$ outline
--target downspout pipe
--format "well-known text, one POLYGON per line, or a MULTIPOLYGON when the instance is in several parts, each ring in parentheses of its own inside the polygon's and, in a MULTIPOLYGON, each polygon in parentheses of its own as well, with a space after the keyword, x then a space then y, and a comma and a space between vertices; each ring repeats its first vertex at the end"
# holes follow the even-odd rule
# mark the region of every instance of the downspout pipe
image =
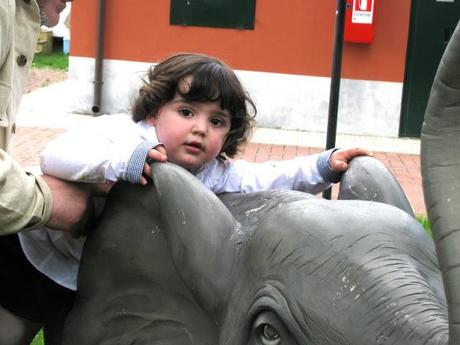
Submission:
MULTIPOLYGON (((328 150, 335 147, 338 112, 339 98, 342 63, 344 32, 345 20, 346 0, 337 0, 337 5, 335 29, 332 66, 329 104, 328 119, 326 139, 326 150, 328 150)), ((326 199, 331 199, 331 188, 330 188, 323 192, 323 197, 326 199)))
POLYGON ((93 105, 91 109, 94 115, 99 115, 101 112, 101 107, 103 79, 103 68, 104 48, 105 26, 105 0, 98 0, 98 18, 96 55, 95 60, 94 92, 93 97, 93 105))

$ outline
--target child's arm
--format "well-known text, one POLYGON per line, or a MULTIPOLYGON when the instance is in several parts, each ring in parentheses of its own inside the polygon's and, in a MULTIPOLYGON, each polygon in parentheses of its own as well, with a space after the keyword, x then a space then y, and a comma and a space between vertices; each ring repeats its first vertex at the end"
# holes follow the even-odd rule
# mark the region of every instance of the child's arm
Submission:
POLYGON ((355 156, 370 154, 368 151, 361 149, 349 149, 347 150, 330 150, 317 155, 297 157, 291 160, 279 161, 270 161, 263 163, 252 163, 244 161, 228 162, 211 166, 206 176, 201 178, 215 193, 232 192, 250 192, 274 189, 285 189, 302 191, 314 194, 320 193, 329 187, 332 183, 339 182, 342 172, 347 169, 347 163, 355 156))
POLYGON ((41 155, 41 169, 46 174, 72 181, 87 182, 114 182, 121 179, 136 183, 147 183, 142 175, 147 155, 151 158, 160 161, 166 161, 166 156, 160 151, 155 155, 152 149, 159 144, 153 127, 144 126, 135 123, 126 115, 109 115, 95 119, 84 127, 66 133, 49 143, 41 155))

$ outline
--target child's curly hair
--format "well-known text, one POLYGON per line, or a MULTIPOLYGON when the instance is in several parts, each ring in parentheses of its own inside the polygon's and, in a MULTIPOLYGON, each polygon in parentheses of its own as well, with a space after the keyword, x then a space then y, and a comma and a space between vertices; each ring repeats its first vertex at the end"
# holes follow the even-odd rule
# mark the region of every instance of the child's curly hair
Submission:
POLYGON ((150 68, 147 75, 148 80, 143 79, 144 85, 139 89, 139 94, 133 103, 132 112, 134 121, 138 122, 152 116, 156 116, 161 106, 173 100, 177 92, 188 102, 209 102, 220 101, 220 107, 231 115, 231 127, 228 135, 219 154, 220 159, 233 158, 247 142, 250 136, 255 123, 256 106, 241 84, 234 72, 226 64, 215 58, 200 54, 183 53, 173 56, 150 68), (179 82, 188 76, 193 77, 190 87, 184 94, 179 89, 179 82), (251 107, 251 112, 247 110, 251 107))

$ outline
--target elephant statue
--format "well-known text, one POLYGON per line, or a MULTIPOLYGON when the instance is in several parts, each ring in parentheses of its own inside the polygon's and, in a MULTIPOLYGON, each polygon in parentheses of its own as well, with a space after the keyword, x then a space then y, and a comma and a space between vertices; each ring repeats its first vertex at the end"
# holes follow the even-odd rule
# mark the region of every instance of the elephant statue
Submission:
POLYGON ((433 84, 422 127, 421 146, 421 161, 423 188, 427 212, 431 223, 440 266, 443 274, 444 285, 449 306, 449 345, 460 344, 460 22, 453 34, 439 65, 433 84))
POLYGON ((434 243, 414 217, 403 192, 393 177, 372 158, 355 159, 341 182, 340 200, 326 200, 300 192, 276 190, 256 193, 215 195, 185 170, 170 163, 153 163, 152 186, 143 187, 121 182, 112 189, 95 230, 91 232, 85 245, 79 274, 77 300, 66 322, 64 333, 64 345, 148 344, 253 345, 309 344, 322 345, 448 345, 460 344, 460 230, 460 77, 460 29, 457 28, 440 65, 430 98, 422 135, 422 161, 424 190, 428 213, 433 225, 434 243))
POLYGON ((305 193, 279 190, 255 193, 222 195, 220 199, 182 168, 166 163, 154 164, 153 185, 149 189, 124 183, 117 184, 111 193, 97 227, 85 245, 78 283, 79 289, 76 304, 67 322, 64 344, 226 344, 396 344, 442 344, 447 338, 447 312, 442 282, 432 241, 414 218, 398 208, 382 203, 357 200, 324 200, 305 193))

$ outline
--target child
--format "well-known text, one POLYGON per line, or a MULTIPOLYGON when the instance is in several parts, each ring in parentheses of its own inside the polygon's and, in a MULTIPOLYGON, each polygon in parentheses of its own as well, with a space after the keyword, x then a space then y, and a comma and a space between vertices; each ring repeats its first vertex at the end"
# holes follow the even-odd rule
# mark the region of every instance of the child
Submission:
POLYGON ((231 69, 218 60, 206 56, 194 54, 180 54, 167 59, 149 71, 148 79, 141 88, 132 110, 134 123, 125 115, 103 116, 89 128, 68 133, 48 145, 41 157, 41 167, 44 173, 68 180, 86 182, 113 182, 121 179, 146 185, 150 167, 145 163, 146 159, 173 162, 187 169, 199 178, 205 185, 216 193, 229 192, 247 192, 277 188, 283 188, 318 193, 329 187, 330 183, 339 181, 341 173, 346 170, 348 161, 358 155, 368 154, 366 150, 358 149, 331 151, 307 157, 299 157, 291 161, 269 162, 263 165, 237 161, 233 162, 227 159, 235 157, 247 141, 254 123, 255 106, 231 69))
MULTIPOLYGON (((146 161, 152 160, 173 162, 187 169, 215 193, 232 192, 249 192, 280 188, 316 193, 323 191, 340 178, 340 174, 347 169, 347 163, 355 156, 369 154, 364 149, 332 150, 320 154, 283 161, 260 164, 232 160, 247 141, 253 126, 256 109, 252 101, 231 69, 220 61, 207 56, 195 54, 179 54, 165 60, 149 70, 148 77, 141 88, 132 110, 134 122, 125 114, 105 116, 92 122, 90 128, 68 132, 49 144, 42 154, 41 163, 42 172, 68 180, 97 183, 112 183, 120 179, 147 185, 151 171, 146 161)), ((24 232, 19 235, 23 251, 34 267, 66 290, 76 290, 76 280, 84 238, 74 239, 62 232, 43 229, 38 231, 24 232)))

